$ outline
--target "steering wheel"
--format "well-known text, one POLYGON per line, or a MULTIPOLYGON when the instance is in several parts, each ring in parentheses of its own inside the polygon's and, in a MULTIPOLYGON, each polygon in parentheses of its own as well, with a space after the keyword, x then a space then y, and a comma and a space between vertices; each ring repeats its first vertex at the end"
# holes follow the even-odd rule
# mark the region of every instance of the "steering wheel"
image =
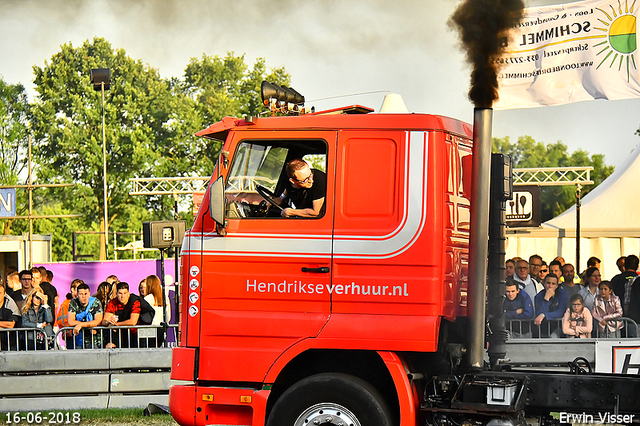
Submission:
POLYGON ((283 210, 283 207, 273 201, 273 198, 277 197, 276 196, 272 191, 263 186, 258 184, 256 187, 257 192, 272 206, 276 208, 281 211, 283 210))

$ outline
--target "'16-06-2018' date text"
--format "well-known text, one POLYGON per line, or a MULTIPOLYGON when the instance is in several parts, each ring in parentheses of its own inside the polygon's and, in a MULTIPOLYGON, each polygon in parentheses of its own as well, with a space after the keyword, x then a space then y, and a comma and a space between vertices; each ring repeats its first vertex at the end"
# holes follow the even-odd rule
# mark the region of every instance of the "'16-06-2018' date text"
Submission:
POLYGON ((52 424, 78 424, 82 420, 79 412, 46 411, 44 412, 5 412, 6 418, 5 424, 52 424))

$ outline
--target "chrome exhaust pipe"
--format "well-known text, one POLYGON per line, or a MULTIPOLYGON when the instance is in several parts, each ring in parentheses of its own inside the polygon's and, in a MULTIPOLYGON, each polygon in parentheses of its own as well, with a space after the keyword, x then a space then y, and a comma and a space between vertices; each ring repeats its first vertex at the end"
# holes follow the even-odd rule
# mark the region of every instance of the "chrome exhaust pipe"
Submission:
POLYGON ((493 110, 489 108, 476 108, 474 110, 473 135, 473 147, 470 224, 468 295, 468 314, 470 325, 469 348, 469 361, 471 369, 483 369, 484 363, 486 299, 487 264, 488 254, 490 189, 491 177, 491 159, 492 125, 493 110))

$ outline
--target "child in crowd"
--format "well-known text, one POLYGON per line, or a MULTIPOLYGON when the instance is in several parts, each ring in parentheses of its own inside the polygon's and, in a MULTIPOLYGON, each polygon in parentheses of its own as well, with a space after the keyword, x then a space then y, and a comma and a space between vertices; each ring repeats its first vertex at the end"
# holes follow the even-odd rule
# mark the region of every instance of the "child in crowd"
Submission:
POLYGON ((592 316, 588 309, 585 309, 584 298, 579 294, 574 294, 569 300, 569 305, 562 319, 562 330, 566 337, 577 338, 590 338, 592 330, 593 324, 592 316))
POLYGON ((620 329, 624 326, 622 321, 608 321, 617 318, 622 317, 623 311, 620 298, 613 293, 612 287, 610 281, 602 281, 599 286, 599 293, 594 300, 594 306, 592 311, 593 317, 598 323, 599 337, 620 337, 620 329))

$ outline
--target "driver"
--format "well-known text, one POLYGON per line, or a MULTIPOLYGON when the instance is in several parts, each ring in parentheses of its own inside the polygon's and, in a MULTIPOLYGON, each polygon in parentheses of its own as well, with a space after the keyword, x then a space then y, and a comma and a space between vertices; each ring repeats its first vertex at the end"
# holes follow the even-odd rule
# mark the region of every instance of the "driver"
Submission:
POLYGON ((286 172, 289 178, 284 191, 280 198, 275 199, 278 204, 283 205, 289 200, 291 207, 284 208, 281 214, 284 217, 318 217, 324 213, 325 198, 327 182, 325 173, 316 169, 311 169, 305 161, 301 159, 293 159, 286 165, 286 172))

